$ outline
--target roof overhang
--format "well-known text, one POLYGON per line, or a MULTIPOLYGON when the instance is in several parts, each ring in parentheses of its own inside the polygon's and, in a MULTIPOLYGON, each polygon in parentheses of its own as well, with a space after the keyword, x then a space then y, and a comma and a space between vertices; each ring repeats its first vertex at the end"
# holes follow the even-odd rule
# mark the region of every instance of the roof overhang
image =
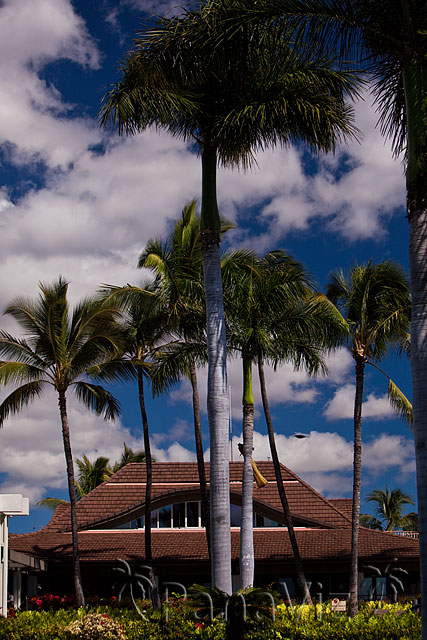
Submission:
POLYGON ((47 561, 37 557, 35 557, 25 553, 16 551, 9 549, 9 569, 21 570, 42 571, 47 571, 47 561))

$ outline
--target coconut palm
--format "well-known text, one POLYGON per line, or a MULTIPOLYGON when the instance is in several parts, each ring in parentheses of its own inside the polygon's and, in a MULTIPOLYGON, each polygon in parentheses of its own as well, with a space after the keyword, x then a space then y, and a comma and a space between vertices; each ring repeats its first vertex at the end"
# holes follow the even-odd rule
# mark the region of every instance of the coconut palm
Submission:
MULTIPOLYGON (((252 255, 252 263, 240 279, 234 268, 229 275, 229 265, 225 262, 223 267, 226 297, 226 309, 229 327, 229 342, 232 349, 241 352, 244 374, 244 403, 253 409, 252 380, 252 363, 258 366, 263 404, 276 480, 293 552, 299 589, 306 601, 311 602, 289 508, 276 447, 274 431, 270 413, 264 371, 264 361, 276 365, 281 362, 292 362, 296 368, 304 367, 311 374, 325 368, 322 356, 325 346, 332 347, 341 336, 345 324, 340 315, 324 296, 314 293, 303 267, 290 256, 281 251, 274 251, 259 259, 252 255)), ((245 419, 247 438, 251 437, 253 426, 253 412, 252 420, 245 419)), ((250 457, 252 453, 252 445, 250 440, 246 453, 249 463, 250 474, 250 457)), ((247 486, 252 487, 252 476, 248 473, 247 486)), ((246 407, 244 414, 249 413, 246 407)))
MULTIPOLYGON (((424 338, 427 313, 427 276, 425 268, 427 261, 427 247, 425 230, 427 222, 427 165, 425 161, 427 150, 427 135, 425 123, 427 118, 427 15, 425 3, 417 0, 403 0, 399 3, 392 0, 297 0, 263 0, 255 5, 249 0, 235 0, 233 4, 239 6, 238 19, 240 27, 243 17, 258 24, 262 21, 278 23, 281 19, 288 30, 290 20, 296 28, 294 33, 302 35, 301 42, 310 43, 314 41, 329 50, 333 49, 339 53, 342 60, 358 60, 372 82, 372 90, 379 115, 380 132, 392 139, 394 155, 404 154, 407 196, 407 215, 410 233, 409 247, 412 301, 413 306, 411 335, 412 339, 411 358, 414 416, 413 422, 416 458, 418 501, 421 526, 421 533, 427 529, 427 400, 425 392, 425 381, 427 374, 426 342, 424 338)), ((427 603, 427 536, 420 536, 422 602, 427 603)), ((427 607, 422 607, 423 640, 427 640, 427 607)))
MULTIPOLYGON (((111 468, 109 463, 109 459, 102 456, 97 457, 92 463, 84 453, 82 459, 76 458, 76 463, 79 469, 77 480, 75 480, 76 490, 76 499, 82 498, 128 463, 145 462, 145 451, 134 451, 124 443, 124 449, 122 454, 120 460, 115 462, 111 468)), ((53 497, 47 497, 36 503, 36 505, 54 511, 56 507, 62 504, 68 504, 67 500, 53 497)))
MULTIPOLYGON (((107 471, 107 475, 111 475, 130 463, 141 463, 146 462, 146 455, 144 450, 139 450, 135 451, 124 442, 123 445, 123 451, 119 460, 115 462, 109 471, 107 471)), ((152 456, 152 462, 155 462, 155 460, 152 456)))
POLYGON ((365 514, 361 514, 360 519, 360 523, 365 527, 387 531, 391 531, 404 528, 409 524, 413 524, 413 513, 405 515, 402 514, 403 507, 408 504, 414 505, 414 502, 409 494, 404 493, 401 489, 397 488, 390 491, 386 485, 385 490, 377 489, 372 491, 366 498, 367 501, 376 503, 376 514, 379 518, 365 514))
POLYGON ((315 61, 312 57, 300 58, 273 26, 265 34, 245 28, 228 31, 220 46, 207 45, 208 37, 219 24, 212 8, 218 6, 228 13, 227 5, 218 0, 214 0, 200 10, 180 18, 163 19, 157 29, 139 34, 134 48, 122 66, 121 79, 106 96, 101 113, 101 125, 106 126, 111 120, 120 133, 135 134, 153 125, 195 145, 202 158, 201 236, 207 320, 208 363, 208 414, 210 430, 211 471, 212 581, 225 592, 231 592, 231 556, 228 481, 228 399, 226 375, 226 347, 220 265, 220 220, 217 203, 216 172, 218 163, 227 166, 248 166, 257 150, 277 144, 287 145, 300 139, 315 150, 331 150, 339 139, 352 134, 351 111, 344 101, 344 94, 354 92, 354 78, 332 70, 327 60, 315 61))
POLYGON ((121 308, 123 316, 121 322, 124 338, 124 348, 119 358, 92 372, 103 380, 117 379, 117 370, 122 373, 122 379, 132 378, 137 380, 138 398, 143 430, 146 476, 144 541, 145 545, 145 564, 148 568, 149 578, 152 585, 151 594, 153 604, 156 608, 160 608, 160 599, 153 571, 151 536, 151 521, 152 467, 153 459, 151 453, 149 427, 145 399, 145 380, 150 380, 150 373, 153 363, 152 352, 163 338, 168 327, 167 312, 160 297, 156 294, 151 285, 141 288, 129 286, 123 287, 105 286, 102 292, 101 300, 111 300, 121 308))
MULTIPOLYGON (((350 332, 347 344, 355 362, 356 388, 354 406, 354 440, 353 485, 351 561, 349 615, 356 615, 358 608, 358 544, 362 451, 362 409, 365 366, 369 364, 379 369, 375 363, 384 357, 390 345, 398 344, 407 339, 410 322, 411 303, 407 279, 401 267, 388 261, 377 264, 370 263, 353 267, 349 278, 341 270, 332 275, 327 290, 327 297, 341 308, 348 323, 350 332)), ((389 397, 397 412, 405 418, 411 408, 409 402, 389 378, 389 397)))
POLYGON ((40 283, 40 296, 36 299, 17 298, 6 307, 5 313, 15 318, 24 334, 25 338, 16 338, 4 331, 0 332, 0 357, 8 359, 0 361, 0 383, 18 385, 0 405, 0 427, 9 415, 17 413, 42 394, 48 386, 52 386, 58 394, 58 399, 67 472, 68 488, 70 503, 74 580, 77 604, 84 607, 84 598, 81 581, 78 546, 75 483, 67 405, 67 393, 71 388, 78 399, 90 409, 107 419, 115 419, 119 414, 119 405, 112 395, 102 387, 91 382, 85 375, 86 371, 111 359, 121 347, 122 336, 114 325, 118 310, 114 305, 101 303, 89 298, 79 303, 71 314, 67 300, 68 284, 61 276, 52 285, 40 283))
POLYGON ((76 490, 78 498, 82 498, 104 481, 111 475, 111 470, 109 466, 109 459, 102 456, 97 457, 92 463, 84 453, 81 459, 76 458, 76 463, 79 470, 76 482, 76 490))
MULTIPOLYGON (((206 360, 205 335, 206 327, 200 242, 200 218, 196 213, 197 200, 194 200, 182 209, 182 216, 175 225, 166 243, 158 240, 150 240, 139 258, 138 266, 151 269, 155 275, 155 285, 167 308, 169 325, 179 339, 172 342, 167 346, 162 345, 157 355, 157 366, 153 372, 153 383, 157 392, 161 392, 184 376, 188 377, 192 386, 193 416, 197 461, 201 495, 202 518, 206 529, 208 549, 210 554, 210 526, 209 501, 204 460, 199 397, 196 366, 196 356, 192 347, 196 347, 204 364, 206 360)), ((223 231, 231 225, 223 226, 223 231)))

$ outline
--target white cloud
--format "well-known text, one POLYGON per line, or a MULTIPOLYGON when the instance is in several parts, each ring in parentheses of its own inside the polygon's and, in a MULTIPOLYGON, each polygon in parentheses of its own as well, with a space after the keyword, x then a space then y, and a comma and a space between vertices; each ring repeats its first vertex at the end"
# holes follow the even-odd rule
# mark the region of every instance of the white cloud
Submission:
MULTIPOLYGON (((336 390, 332 398, 327 404, 323 414, 328 420, 347 419, 352 418, 354 413, 354 408, 355 386, 352 384, 346 384, 336 390)), ((385 419, 393 416, 394 412, 386 395, 377 396, 375 393, 370 393, 362 406, 362 418, 385 419)))
POLYGON ((406 472, 415 471, 414 444, 412 439, 407 439, 399 435, 392 435, 383 433, 366 445, 363 450, 363 464, 369 469, 371 473, 381 472, 392 467, 398 467, 401 473, 406 472))
MULTIPOLYGON (((259 169, 242 176, 234 182, 230 176, 221 178, 219 183, 222 196, 226 205, 230 202, 241 203, 243 212, 255 205, 259 207, 258 218, 266 230, 255 239, 258 252, 277 244, 277 237, 291 230, 305 230, 317 219, 324 220, 323 226, 331 232, 341 235, 351 242, 364 239, 384 237, 386 233, 385 222, 393 213, 395 208, 403 206, 405 195, 401 162, 393 160, 389 143, 384 141, 375 126, 377 117, 371 105, 371 98, 367 94, 366 99, 355 104, 356 122, 364 135, 361 143, 353 141, 339 147, 335 155, 323 155, 318 157, 318 172, 312 175, 305 174, 302 168, 301 156, 296 149, 268 151, 257 156, 259 169), (268 187, 267 192, 262 189, 263 179, 268 187), (336 169, 342 170, 337 178, 336 169)), ((248 236, 244 233, 240 235, 240 243, 248 243, 248 236)))
MULTIPOLYGON (((279 366, 275 372, 271 367, 265 366, 265 373, 268 398, 271 405, 282 403, 306 403, 311 404, 316 401, 318 394, 313 381, 302 371, 295 371, 291 365, 279 366)), ((239 420, 242 416, 242 366, 240 358, 236 358, 228 362, 227 368, 228 384, 230 388, 231 398, 232 418, 239 420)), ((170 393, 170 402, 185 402, 192 404, 192 393, 189 381, 183 381, 170 393)), ((198 385, 202 412, 206 413, 207 383, 207 369, 198 369, 198 385)), ((259 416, 259 410, 262 406, 258 380, 257 367, 253 366, 253 389, 256 412, 255 417, 259 416)))
POLYGON ((40 75, 41 68, 52 60, 67 59, 95 70, 99 65, 99 55, 95 44, 86 30, 82 19, 75 13, 69 0, 5 0, 0 7, 0 81, 2 88, 2 99, 0 105, 0 144, 8 143, 9 152, 15 164, 42 159, 50 167, 60 166, 65 167, 90 145, 100 141, 100 135, 93 123, 80 119, 69 119, 71 107, 64 102, 55 87, 46 83, 40 75))
MULTIPOLYGON (((48 390, 41 398, 20 414, 9 418, 0 431, 0 470, 8 475, 0 486, 0 492, 16 492, 24 494, 34 502, 44 496, 48 487, 53 490, 66 488, 66 473, 60 422, 56 396, 53 390, 48 390)), ((143 449, 143 439, 132 436, 130 432, 120 421, 108 422, 90 412, 69 393, 68 404, 72 451, 75 459, 85 454, 92 460, 101 455, 109 458, 112 462, 120 458, 124 442, 135 450, 143 449)), ((167 441, 173 443, 163 448, 154 444, 152 452, 157 461, 195 461, 195 453, 172 440, 178 436, 178 430, 172 430, 167 441)))

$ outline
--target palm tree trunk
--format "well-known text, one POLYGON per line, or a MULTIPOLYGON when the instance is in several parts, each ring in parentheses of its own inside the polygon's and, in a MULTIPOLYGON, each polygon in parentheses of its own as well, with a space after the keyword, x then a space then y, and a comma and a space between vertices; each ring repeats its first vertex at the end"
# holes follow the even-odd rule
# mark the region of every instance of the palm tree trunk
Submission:
POLYGON ((269 406, 265 381, 264 367, 262 359, 259 355, 258 362, 258 368, 261 392, 262 399, 265 417, 267 425, 269 441, 275 473, 278 490, 287 526, 288 533, 292 549, 297 575, 297 581, 299 590, 307 604, 312 604, 311 596, 309 591, 296 538, 291 514, 286 494, 276 447, 274 431, 269 406))
POLYGON ((78 544, 78 534, 76 510, 76 497, 74 473, 73 461, 70 437, 69 424, 67 412, 66 399, 65 391, 58 391, 60 415, 61 419, 63 442, 66 464, 68 487, 70 503, 71 530, 72 536, 73 557, 72 561, 73 565, 74 581, 76 600, 77 607, 85 607, 85 601, 82 585, 78 544))
POLYGON ((254 576, 254 555, 253 532, 253 472, 251 460, 252 459, 253 441, 254 403, 252 389, 251 358, 243 357, 243 376, 244 380, 243 387, 243 465, 242 488, 242 512, 240 542, 240 566, 241 588, 245 589, 253 586, 254 576))
POLYGON ((204 459, 200 414, 200 406, 196 368, 193 361, 190 367, 190 379, 192 387, 193 405, 193 412, 196 452, 201 496, 201 506, 202 518, 206 533, 209 558, 211 557, 210 548, 210 520, 209 497, 208 495, 204 459))
POLYGON ((413 406, 413 426, 415 446, 419 524, 421 591, 422 639, 427 640, 427 411, 427 395, 425 391, 427 376, 427 332, 426 328, 427 272, 427 215, 426 192, 426 166, 425 161, 427 144, 425 123, 426 117, 427 69, 424 63, 419 63, 415 69, 411 69, 411 65, 405 65, 403 72, 406 108, 406 129, 408 133, 408 146, 407 150, 408 166, 406 174, 407 194, 407 212, 409 223, 410 238, 409 247, 412 305, 411 344, 411 355, 413 406))
POLYGON ((358 539, 360 523, 360 502, 361 480, 362 454, 362 422, 361 424, 364 380, 365 359, 356 356, 356 387, 354 409, 354 448, 353 471, 353 487, 352 520, 351 557, 348 613, 353 618, 358 612, 358 539))
POLYGON ((151 503, 152 481, 152 462, 148 422, 145 406, 143 376, 141 367, 137 367, 137 375, 139 399, 140 409, 143 427, 146 472, 145 512, 145 529, 144 533, 145 551, 145 562, 149 573, 148 577, 152 585, 151 592, 151 596, 153 607, 159 609, 161 605, 160 600, 159 593, 153 570, 151 536, 151 503))
POLYGON ((232 593, 229 478, 228 424, 229 414, 226 367, 226 340, 220 257, 220 224, 216 196, 216 149, 205 144, 202 153, 201 249, 203 266, 207 321, 208 373, 208 386, 207 405, 210 435, 210 494, 211 516, 211 550, 212 584, 227 593, 232 593))

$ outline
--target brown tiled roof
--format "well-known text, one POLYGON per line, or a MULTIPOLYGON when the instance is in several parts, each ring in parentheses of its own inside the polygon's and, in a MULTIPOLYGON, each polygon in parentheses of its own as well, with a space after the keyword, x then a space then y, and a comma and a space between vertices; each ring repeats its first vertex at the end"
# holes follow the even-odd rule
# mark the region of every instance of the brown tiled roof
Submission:
POLYGON ((352 498, 336 498, 334 499, 329 499, 329 502, 339 510, 351 520, 352 514, 352 498))
MULTIPOLYGON (((140 562, 144 557, 144 530, 101 530, 79 532, 80 557, 82 562, 112 562, 121 559, 140 562)), ((154 530, 152 536, 152 547, 153 557, 156 561, 185 560, 208 560, 205 531, 201 530, 154 530)), ((296 529, 296 535, 301 555, 304 560, 348 560, 350 556, 351 530, 347 529, 296 529)), ((361 528, 359 535, 359 559, 368 561, 397 559, 416 560, 420 554, 418 541, 389 533, 374 531, 361 528)), ((40 532, 21 535, 11 535, 9 543, 12 550, 24 552, 50 560, 71 558, 71 535, 68 533, 40 532)), ((292 551, 286 529, 264 529, 254 531, 254 547, 256 560, 286 560, 292 558, 292 551)), ((239 531, 231 530, 232 558, 237 559, 239 555, 239 531)))
MULTIPOLYGON (((130 463, 79 501, 77 505, 78 524, 81 529, 91 528, 109 520, 124 518, 126 513, 143 513, 146 478, 146 465, 142 463, 130 463)), ((295 474, 282 465, 282 474, 291 512, 298 524, 303 524, 336 528, 347 528, 351 525, 349 518, 295 474)), ((197 463, 154 463, 153 468, 153 485, 152 490, 153 508, 175 501, 194 500, 200 499, 197 463)), ((273 463, 268 461, 261 461, 256 464, 263 475, 269 482, 263 489, 254 489, 254 499, 257 510, 274 519, 282 520, 282 509, 275 479, 273 463)), ((62 505, 56 509, 44 531, 69 531, 69 505, 62 505)), ((242 462, 230 462, 230 489, 234 501, 238 502, 241 495, 242 462)), ((206 463, 206 473, 209 478, 209 463, 206 463)))

